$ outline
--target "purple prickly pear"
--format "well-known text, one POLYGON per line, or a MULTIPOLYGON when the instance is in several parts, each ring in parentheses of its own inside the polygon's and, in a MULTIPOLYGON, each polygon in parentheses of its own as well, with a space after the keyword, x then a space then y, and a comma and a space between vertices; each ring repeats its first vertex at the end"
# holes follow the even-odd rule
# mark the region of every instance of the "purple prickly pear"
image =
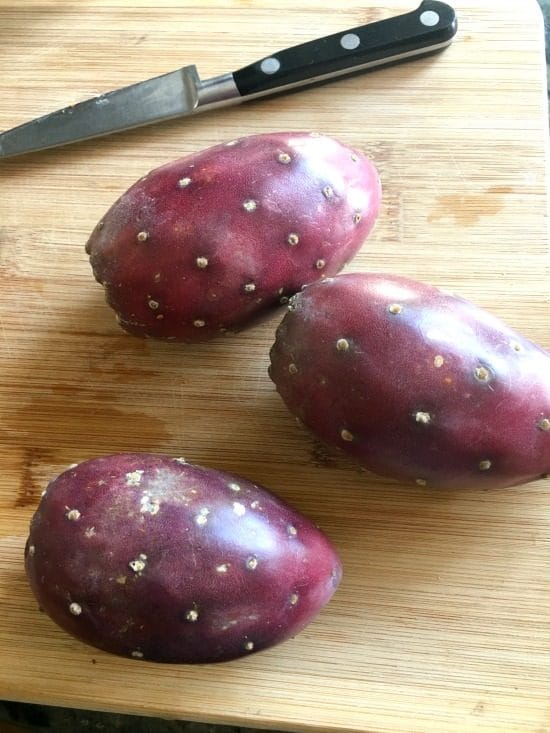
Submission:
POLYGON ((474 304, 408 278, 379 274, 345 274, 311 285, 292 298, 271 351, 270 375, 288 408, 324 442, 339 447, 364 467, 376 473, 421 485, 448 487, 503 487, 532 481, 550 472, 550 355, 474 304))
POLYGON ((25 552, 27 576, 40 606, 64 630, 87 643, 116 654, 150 661, 180 663, 220 662, 265 649, 299 633, 332 597, 341 577, 341 563, 330 541, 307 519, 265 489, 235 475, 188 464, 184 460, 150 454, 118 454, 89 460, 66 470, 49 485, 32 520, 25 552))
POLYGON ((292 132, 254 135, 223 144, 164 165, 134 184, 111 208, 92 233, 86 247, 96 279, 104 286, 108 303, 112 306, 122 327, 133 335, 192 342, 206 340, 226 331, 239 331, 283 303, 305 284, 338 272, 357 252, 374 225, 379 210, 381 191, 377 170, 365 155, 327 136, 292 132))

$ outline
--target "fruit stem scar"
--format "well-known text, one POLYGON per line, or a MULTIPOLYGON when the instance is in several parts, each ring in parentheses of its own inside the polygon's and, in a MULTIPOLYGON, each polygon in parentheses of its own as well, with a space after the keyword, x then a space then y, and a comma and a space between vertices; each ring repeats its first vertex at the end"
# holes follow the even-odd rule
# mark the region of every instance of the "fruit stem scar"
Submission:
POLYGON ((288 244, 292 246, 296 246, 299 242, 299 236, 296 232, 292 232, 288 234, 287 240, 288 244))

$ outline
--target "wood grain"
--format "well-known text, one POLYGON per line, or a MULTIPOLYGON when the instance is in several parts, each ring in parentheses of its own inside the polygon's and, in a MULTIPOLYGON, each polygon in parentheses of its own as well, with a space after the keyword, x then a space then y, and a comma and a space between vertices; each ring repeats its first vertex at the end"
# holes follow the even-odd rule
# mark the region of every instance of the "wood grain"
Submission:
MULTIPOLYGON (((0 212, 0 696, 6 699, 301 731, 549 733, 550 729, 550 480, 507 491, 438 492, 401 486, 365 474, 300 431, 278 398, 266 374, 269 346, 281 314, 244 334, 192 348, 132 339, 120 332, 92 277, 83 247, 91 229, 115 198, 146 171, 169 160, 241 134, 286 129, 313 129, 332 134, 370 153, 381 171, 384 205, 376 230, 349 269, 388 271, 423 279, 471 298, 550 349, 550 267, 547 220, 547 119, 542 21, 535 1, 456 0, 460 29, 454 44, 441 55, 276 99, 267 99, 0 164, 0 212), (70 639, 38 611, 24 577, 22 554, 29 521, 46 481, 69 463, 118 450, 156 450, 243 474, 267 485, 317 521, 339 547, 346 571, 341 589, 319 618, 292 642, 238 662, 210 667, 159 666, 113 658, 70 639)), ((318 0, 210 0, 202 2, 135 0, 32 1, 0 0, 0 130, 92 95, 195 62, 204 78, 229 71, 282 47, 410 9, 406 0, 362 4, 344 0, 335 8, 318 0)))

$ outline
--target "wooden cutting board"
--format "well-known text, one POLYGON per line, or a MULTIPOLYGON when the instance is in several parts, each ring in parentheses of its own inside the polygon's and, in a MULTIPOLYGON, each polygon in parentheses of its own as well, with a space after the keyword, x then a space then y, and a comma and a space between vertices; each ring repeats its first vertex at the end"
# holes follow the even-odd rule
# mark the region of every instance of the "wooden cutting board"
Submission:
MULTIPOLYGON (((269 348, 282 313, 242 335, 195 347, 142 341, 122 334, 91 275, 83 247, 91 229, 114 200, 136 179, 160 163, 243 134, 286 129, 310 129, 332 134, 369 153, 380 169, 385 201, 375 231, 349 269, 387 271, 423 279, 475 300, 545 347, 550 348, 550 268, 547 220, 547 118, 542 22, 536 1, 458 0, 459 36, 444 54, 279 98, 264 100, 0 164, 0 698, 41 703, 301 731, 549 733, 550 729, 550 480, 503 491, 439 491, 401 486, 363 473, 301 431, 283 406, 266 374, 269 348), (266 484, 317 522, 338 545, 345 567, 345 580, 332 602, 300 636, 276 648, 226 665, 204 667, 162 666, 115 658, 74 641, 39 612, 25 580, 22 558, 28 523, 47 480, 69 464, 96 455, 125 450, 161 451, 244 475, 266 484)), ((134 0, 32 1, 0 0, 0 130, 104 91, 195 62, 203 78, 224 73, 281 48, 411 9, 405 0, 323 3, 318 0, 210 0, 202 2, 134 0)))

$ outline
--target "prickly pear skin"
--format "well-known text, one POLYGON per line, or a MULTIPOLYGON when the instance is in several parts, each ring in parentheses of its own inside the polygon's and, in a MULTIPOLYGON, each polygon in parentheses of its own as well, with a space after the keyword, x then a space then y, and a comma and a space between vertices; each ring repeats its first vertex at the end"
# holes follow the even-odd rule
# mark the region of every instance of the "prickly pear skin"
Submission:
POLYGON ((381 189, 377 169, 365 155, 328 136, 296 132, 253 135, 213 147, 162 166, 136 183, 115 203, 93 231, 86 246, 95 277, 104 287, 107 300, 116 313, 121 326, 133 335, 189 342, 204 341, 227 331, 238 331, 264 317, 307 283, 337 273, 356 254, 373 227, 380 207, 381 189))
POLYGON ((289 410, 326 443, 339 447, 361 465, 375 473, 422 486, 449 487, 504 487, 533 481, 550 472, 550 355, 474 304, 428 285, 402 277, 379 274, 349 273, 313 284, 292 298, 271 350, 270 376, 289 410))
POLYGON ((32 520, 25 552, 26 571, 33 591, 42 609, 63 629, 83 641, 104 650, 131 658, 168 663, 204 663, 225 661, 262 650, 297 634, 330 599, 341 579, 341 563, 330 541, 310 521, 265 489, 238 476, 190 464, 159 454, 120 454, 91 459, 68 469, 50 484, 32 520))

